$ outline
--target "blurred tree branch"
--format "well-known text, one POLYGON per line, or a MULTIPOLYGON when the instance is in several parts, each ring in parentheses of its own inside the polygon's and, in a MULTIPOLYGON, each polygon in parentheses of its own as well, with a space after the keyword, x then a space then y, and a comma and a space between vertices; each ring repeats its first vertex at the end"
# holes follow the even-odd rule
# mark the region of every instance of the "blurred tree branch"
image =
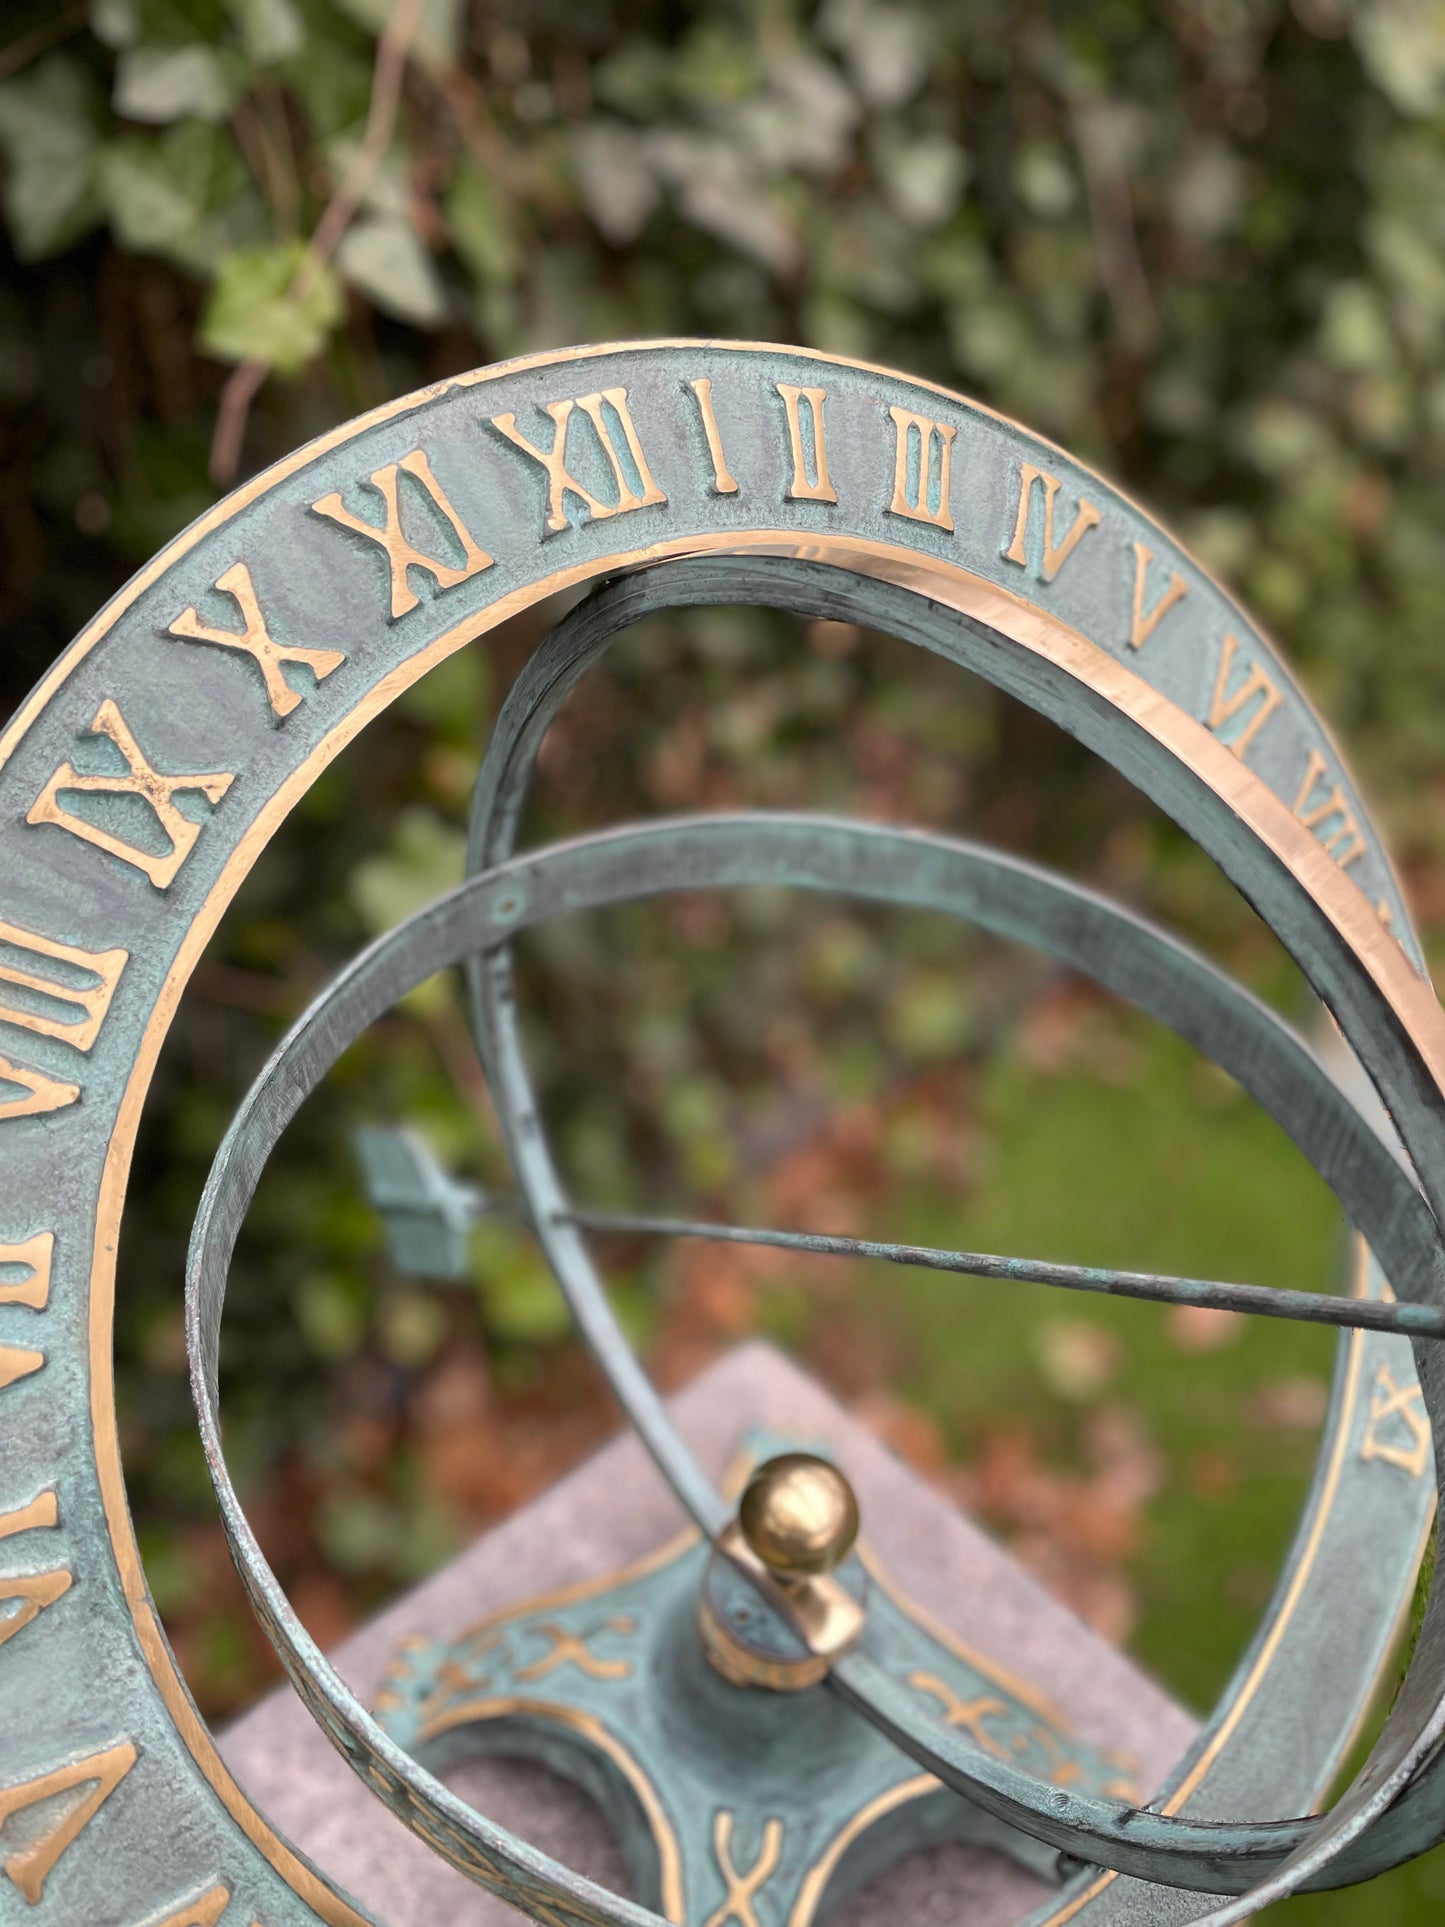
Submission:
POLYGON ((73 4, 59 10, 54 17, 23 33, 0 50, 0 81, 9 79, 41 55, 79 30, 86 20, 86 6, 73 4))
MULTIPOLYGON (((424 0, 398 0, 378 41, 369 105, 363 135, 310 238, 285 300, 297 308, 303 307, 356 214, 371 181, 387 155, 395 132, 408 53, 420 20, 424 0)), ((220 398, 209 462, 210 477, 220 485, 229 484, 237 472, 251 405, 270 372, 270 364, 254 356, 241 362, 227 379, 220 398)))

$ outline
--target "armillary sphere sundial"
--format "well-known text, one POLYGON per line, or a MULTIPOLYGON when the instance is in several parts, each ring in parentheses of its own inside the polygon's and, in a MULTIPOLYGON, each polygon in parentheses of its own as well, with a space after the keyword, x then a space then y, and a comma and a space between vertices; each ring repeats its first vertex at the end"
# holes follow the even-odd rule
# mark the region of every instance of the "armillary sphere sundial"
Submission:
MULTIPOLYGON (((223 1519, 253 1604, 309 1709, 357 1773, 437 1854, 537 1919, 557 1923, 800 1921, 829 1901, 787 1858, 858 1758, 936 1777, 933 1799, 1005 1829, 1062 1883, 1038 1922, 1239 1921, 1291 1889, 1364 1881, 1445 1836, 1445 1603, 1435 1587, 1405 1683, 1371 1755, 1329 1813, 1316 1815, 1386 1661, 1434 1502, 1445 1325, 1445 1028, 1379 840, 1333 745, 1268 640, 1168 536, 1106 482, 1017 426, 934 386, 837 358, 750 344, 666 340, 541 355, 446 382, 338 429, 256 478, 176 539, 76 639, 7 728, 0 759, 0 1921, 108 1927, 355 1927, 365 1916, 251 1806, 190 1700, 148 1594, 125 1503, 110 1372, 118 1229, 139 1113, 167 1025, 198 955, 268 836, 364 723, 443 658, 554 591, 593 586, 519 675, 489 745, 475 799, 470 879, 359 956, 286 1038, 237 1113, 197 1213, 187 1291, 195 1389, 223 1519), (508 979, 511 938, 557 913, 674 891, 759 883, 923 907, 1038 945, 1160 1018, 1225 1067, 1286 1128, 1341 1199, 1363 1250, 1355 1296, 1311 1295, 749 1229, 654 1222, 650 1229, 881 1254, 938 1269, 1310 1318, 1345 1328, 1318 1474, 1279 1589, 1230 1688, 1163 1789, 1142 1807, 1113 1762, 1057 1753, 1006 1702, 972 1717, 955 1655, 847 1551, 855 1522, 841 1473, 770 1440, 742 1511, 703 1475, 613 1321, 586 1235, 613 1222, 568 1199, 532 1096, 508 979), (595 1594, 404 1662, 374 1712, 355 1700, 291 1613, 229 1485, 216 1398, 218 1334, 229 1254, 263 1164, 287 1121, 347 1043, 413 985, 451 963, 467 969, 481 1055, 510 1146, 522 1208, 628 1414, 676 1494, 693 1549, 595 1594), (1174 816, 1254 905, 1299 962, 1377 1090, 1391 1126, 1367 1119, 1281 1021, 1175 940, 1062 879, 964 842, 810 816, 724 816, 637 824, 517 855, 514 836, 539 742, 566 695, 617 631, 647 612, 728 601, 866 623, 966 666, 1066 728, 1174 816), (600 1735, 592 1769, 652 1841, 682 1841, 638 1901, 583 1880, 469 1807, 436 1774, 441 1746, 487 1725, 477 1696, 527 1698, 600 1735), (708 1785, 737 1789, 740 1762, 802 1730, 827 1736, 810 1773, 779 1782, 745 1815, 708 1785), (669 1691, 717 1709, 672 1779, 657 1784, 655 1723, 669 1691), (588 1667, 545 1664, 581 1645, 588 1667)), ((398 1240, 435 1271, 478 1203, 398 1137, 369 1146, 370 1181, 398 1240)))

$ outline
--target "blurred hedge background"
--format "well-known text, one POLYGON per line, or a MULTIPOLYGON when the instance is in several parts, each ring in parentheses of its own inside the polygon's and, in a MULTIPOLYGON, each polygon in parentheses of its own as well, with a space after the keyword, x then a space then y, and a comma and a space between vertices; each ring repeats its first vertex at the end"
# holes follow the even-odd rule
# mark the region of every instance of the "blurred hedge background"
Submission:
MULTIPOLYGON (((1445 8, 1436 0, 1099 0, 1077 5, 635 0, 10 0, 0 61, 7 269, 0 295, 0 710, 7 710, 128 572, 234 482, 338 420, 447 373, 537 347, 659 332, 802 341, 952 383, 1069 445, 1151 503, 1281 636, 1372 791, 1432 949, 1445 937, 1445 529, 1445 8)), ((1316 1287, 1342 1259, 1331 1203, 1279 1134, 1191 1055, 1065 976, 929 922, 749 895, 575 921, 535 940, 524 980, 546 1100, 575 1183, 596 1198, 1316 1287)), ((1322 1333, 966 1289, 934 1279, 617 1243, 608 1254, 627 1321, 669 1384, 753 1330, 789 1345, 913 1461, 1003 1534, 1057 1592, 1201 1707, 1219 1690, 1270 1588, 1313 1455, 1331 1357, 1322 1333)), ((524 1237, 495 1223, 477 1234, 474 1291, 441 1292, 396 1276, 358 1191, 346 1136, 357 1117, 417 1118, 456 1167, 504 1184, 454 987, 436 982, 360 1044, 289 1134, 240 1252, 227 1342, 228 1408, 249 1501, 292 1594, 323 1641, 556 1475, 616 1422, 524 1237)), ((1297 1018, 1309 1012, 1274 942, 1163 819, 1049 727, 886 639, 727 611, 649 626, 580 691, 549 742, 531 823, 539 836, 644 810, 818 804, 960 829, 1051 859, 1172 921, 1297 1018)), ((248 885, 188 995, 151 1104, 124 1248, 119 1360, 127 1470, 150 1578, 192 1685, 212 1717, 245 1703, 274 1671, 231 1578, 192 1435, 178 1289, 190 1210, 230 1107, 285 1021, 356 945, 459 875, 467 795, 496 698, 539 631, 535 621, 437 672, 327 773, 248 885)), ((1445 1868, 1435 1857, 1359 1896, 1291 1903, 1294 1922, 1437 1919, 1445 1868)))

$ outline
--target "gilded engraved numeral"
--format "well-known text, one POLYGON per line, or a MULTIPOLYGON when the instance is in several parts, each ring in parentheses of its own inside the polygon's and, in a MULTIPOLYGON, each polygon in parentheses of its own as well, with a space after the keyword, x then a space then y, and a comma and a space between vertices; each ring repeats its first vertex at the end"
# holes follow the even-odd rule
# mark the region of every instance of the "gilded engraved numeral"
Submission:
POLYGON ((708 1918, 703 1927, 725 1927, 725 1923, 736 1921, 739 1927, 760 1927, 754 1902, 779 1863, 784 1835, 783 1823, 778 1818, 768 1818, 764 1824, 758 1852, 750 1868, 739 1871, 732 1853, 735 1817, 732 1811, 719 1809, 714 1816, 713 1843, 717 1866, 727 1889, 724 1899, 708 1918))
POLYGON ((1399 931, 1396 926, 1396 913, 1390 903, 1382 896, 1375 903, 1375 911, 1384 929, 1394 938, 1406 963, 1417 976, 1424 976, 1421 965, 1406 947, 1399 931))
POLYGON ((59 1523, 58 1497, 54 1488, 48 1488, 25 1506, 8 1513, 0 1513, 0 1540, 29 1530, 55 1528, 59 1523))
POLYGON ((1235 635, 1226 634, 1223 639, 1207 720, 1210 729, 1219 735, 1230 723, 1237 721, 1239 725, 1229 736, 1222 738, 1240 761, 1244 761, 1250 748, 1267 722, 1283 704, 1283 693, 1256 661, 1237 681, 1233 689, 1229 686, 1235 657, 1240 645, 1235 635))
POLYGON ((72 1803, 28 1845, 9 1854, 0 1865, 25 1899, 33 1905, 41 1900, 45 1883, 61 1856, 74 1842, 135 1765, 139 1753, 133 1743, 123 1742, 24 1783, 0 1788, 0 1832, 12 1817, 56 1796, 88 1787, 84 1797, 72 1803))
POLYGON ((147 1927, 217 1927, 230 1901, 230 1889, 219 1882, 154 1923, 149 1923, 147 1927))
POLYGON ((11 1346, 0 1346, 0 1391, 5 1391, 10 1386, 42 1369, 45 1363, 45 1355, 41 1352, 27 1348, 11 1346))
POLYGON ((204 622, 194 607, 188 607, 170 624, 167 634, 178 639, 201 642, 249 654, 260 670, 265 690, 275 716, 285 719, 303 699, 287 680, 282 667, 290 663, 306 667, 319 684, 346 660, 343 651, 278 644, 270 634, 247 564, 239 561, 217 578, 215 589, 229 596, 235 604, 243 625, 240 631, 220 628, 204 622))
POLYGON ((1059 479, 1026 462, 1020 466, 1020 488, 1013 539, 1003 555, 1007 561, 1026 568, 1030 566, 1030 531, 1035 482, 1042 483, 1044 494, 1042 544, 1038 572, 1044 582, 1052 582, 1089 531, 1098 525, 1101 518, 1097 508, 1081 496, 1071 526, 1059 542, 1055 542, 1055 505, 1061 487, 1059 479))
MULTIPOLYGON (((26 1275, 19 1279, 0 1277, 0 1304, 19 1304, 38 1311, 46 1308, 49 1299, 54 1233, 43 1233, 21 1243, 0 1245, 0 1272, 23 1268, 26 1275)), ((37 1350, 10 1345, 0 1345, 0 1391, 40 1370, 45 1364, 45 1354, 37 1350)), ((16 1524, 7 1525, 0 1517, 0 1537, 23 1528, 16 1524)))
POLYGON ((53 824, 140 869, 159 890, 168 888, 200 836, 201 825, 187 818, 173 800, 177 792, 199 792, 214 806, 230 788, 236 773, 163 775, 145 756, 113 699, 104 700, 90 727, 91 733, 104 736, 118 749, 128 768, 125 776, 82 773, 66 761, 48 781, 25 819, 32 825, 53 824), (162 854, 149 853, 95 822, 67 810, 59 801, 62 791, 113 797, 137 796, 149 805, 170 848, 162 854))
POLYGON ((1146 608, 1148 569, 1154 558, 1151 550, 1136 540, 1131 543, 1135 564, 1129 646, 1136 651, 1147 642, 1164 617, 1188 595, 1188 585, 1178 573, 1171 571, 1168 584, 1151 606, 1146 608))
POLYGON ((93 951, 61 943, 0 920, 0 1019, 39 1034, 64 1041, 83 1051, 89 1051, 95 1042, 130 954, 121 948, 93 951), (46 964, 57 961, 94 981, 80 986, 48 970, 43 973, 5 961, 7 952, 24 952, 46 964), (17 1002, 4 991, 7 985, 40 999, 40 1004, 17 1002), (47 1006, 56 1004, 70 1007, 66 1014, 51 1014, 47 1006))
POLYGON ((889 412, 895 426, 895 460, 893 493, 889 513, 928 523, 951 532, 954 528, 950 501, 952 448, 957 429, 914 412, 890 405, 889 412))
POLYGON ((932 1674, 920 1671, 909 1675, 908 1685, 938 1700, 942 1709, 945 1724, 965 1730, 972 1740, 984 1750, 1001 1758, 1007 1758, 1006 1749, 984 1723, 988 1719, 1008 1718, 1008 1705, 996 1696, 985 1693, 966 1700, 945 1681, 932 1674))
POLYGON ((483 1883, 505 1896, 511 1891, 512 1884, 509 1875, 492 1860, 482 1849, 451 1822, 428 1813, 417 1813, 414 1824, 416 1833, 440 1855, 460 1870, 477 1874, 483 1883))
POLYGON ((370 484, 382 498, 385 520, 380 527, 346 509, 339 493, 334 492, 311 504, 314 511, 381 548, 389 567, 391 619, 396 620, 417 607, 420 600, 409 584, 408 571, 414 569, 430 574, 439 590, 450 589, 493 566, 493 558, 478 546, 434 474, 424 450, 417 449, 369 475, 370 484), (429 499, 434 511, 448 526, 462 550, 463 560, 458 566, 420 548, 403 533, 399 476, 405 471, 429 499))
POLYGON ((0 1055, 0 1121, 49 1113, 75 1102, 81 1095, 79 1085, 52 1078, 41 1072, 15 1063, 0 1055), (3 1092, 6 1086, 18 1087, 18 1095, 8 1096, 3 1092))
POLYGON ((712 380, 706 376, 689 380, 687 384, 696 398, 713 472, 712 492, 716 494, 729 494, 738 492, 739 485, 729 469, 712 398, 712 380))
POLYGON ((820 387, 806 388, 780 383, 775 386, 784 404, 793 474, 785 499, 836 503, 838 499, 829 475, 824 414, 826 391, 820 387), (805 431, 802 415, 804 404, 807 411, 807 426, 805 431))
POLYGON ((0 1647, 34 1621, 43 1610, 54 1604, 71 1589, 73 1577, 69 1569, 61 1568, 33 1575, 0 1576, 0 1647), (8 1610, 12 1602, 18 1602, 18 1609, 12 1612, 8 1610))
MULTIPOLYGON (((73 1582, 72 1572, 64 1567, 32 1575, 7 1576, 0 1573, 0 1648, 20 1632, 69 1590, 73 1582)), ((0 1513, 0 1540, 33 1530, 56 1528, 59 1522, 57 1495, 53 1488, 40 1494, 26 1506, 8 1513, 0 1513)))
POLYGON ((1431 1431, 1420 1386, 1416 1382, 1401 1388, 1387 1363, 1380 1363, 1372 1386, 1370 1410, 1358 1457, 1364 1462, 1383 1462, 1415 1478, 1422 1477, 1430 1461, 1431 1431))
POLYGON ((1039 1722, 1035 1722, 1029 1727, 1027 1739, 1037 1746, 1044 1755, 1050 1784, 1065 1787, 1075 1784, 1082 1778, 1083 1768, 1078 1761, 1070 1758, 1064 1751, 1056 1735, 1046 1726, 1039 1722))
POLYGON ((542 1658, 518 1670, 514 1676, 518 1682, 534 1682, 569 1663, 590 1677, 598 1679, 618 1679, 628 1677, 632 1671, 631 1661, 623 1659, 603 1659, 590 1652, 588 1642, 604 1631, 623 1634, 635 1631, 635 1621, 626 1615, 607 1619, 603 1626, 576 1634, 564 1626, 554 1622, 539 1624, 533 1629, 550 1643, 542 1658))
POLYGON ((491 423, 509 442, 541 466, 547 478, 548 492, 545 531, 556 534, 570 526, 565 498, 569 494, 581 503, 589 520, 601 520, 667 501, 651 472, 629 406, 626 387, 614 387, 582 397, 546 404, 544 411, 552 421, 554 431, 550 449, 544 450, 521 433, 511 412, 491 418, 491 423), (591 424, 601 451, 611 470, 617 493, 615 502, 603 502, 573 474, 567 465, 568 442, 574 414, 579 409, 591 424), (621 428, 627 460, 615 440, 608 410, 621 428))
POLYGON ((1365 853, 1367 846, 1357 820, 1340 784, 1328 782, 1326 759, 1317 748, 1311 748, 1305 774, 1294 803, 1294 815, 1305 828, 1315 831, 1324 847, 1344 869, 1365 853))
POLYGON ((16 1243, 0 1243, 0 1305, 15 1304, 38 1310, 46 1308, 50 1291, 55 1233, 47 1231, 16 1243), (13 1269, 23 1269, 25 1276, 19 1279, 8 1278, 3 1274, 13 1269))

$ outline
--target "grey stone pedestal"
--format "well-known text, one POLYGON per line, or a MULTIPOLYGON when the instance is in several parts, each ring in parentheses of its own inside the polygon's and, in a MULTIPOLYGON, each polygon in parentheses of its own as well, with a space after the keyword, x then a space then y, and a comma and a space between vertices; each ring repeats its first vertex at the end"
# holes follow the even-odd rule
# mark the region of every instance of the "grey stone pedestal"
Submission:
MULTIPOLYGON (((826 1442, 848 1470, 860 1497, 865 1537, 914 1602, 1052 1702, 1081 1741, 1133 1755, 1141 1789, 1155 1786, 1192 1739, 1196 1722, 1130 1662, 1055 1603, 985 1535, 904 1467, 814 1383, 768 1346, 750 1343, 706 1371, 674 1401, 677 1421, 705 1466, 720 1478, 746 1425, 757 1422, 781 1434, 826 1442)), ((447 1638, 499 1608, 621 1567, 673 1537, 683 1522, 675 1502, 635 1439, 624 1435, 354 1635, 331 1658, 363 1703, 373 1702, 389 1659, 407 1635, 447 1638)), ((501 1927, 520 1918, 432 1854, 351 1774, 287 1685, 272 1694, 221 1736, 221 1751, 248 1793, 280 1829, 385 1927, 501 1927)), ((849 1900, 835 1919, 849 1927, 1005 1927, 1047 1897, 1047 1888, 1001 1855, 979 1846, 946 1845, 921 1850, 849 1900)), ((477 1808, 600 1882, 625 1889, 624 1865, 600 1814, 581 1793, 538 1768, 494 1759, 472 1762, 447 1775, 450 1784, 477 1808)))

